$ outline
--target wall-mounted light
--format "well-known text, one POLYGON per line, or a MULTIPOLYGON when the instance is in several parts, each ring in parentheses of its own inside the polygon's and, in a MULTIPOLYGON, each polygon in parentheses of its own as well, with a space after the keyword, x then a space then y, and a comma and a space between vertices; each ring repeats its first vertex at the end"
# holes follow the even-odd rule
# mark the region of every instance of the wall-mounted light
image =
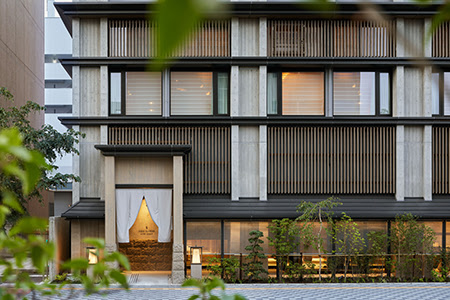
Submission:
POLYGON ((97 264, 98 262, 98 252, 97 248, 93 247, 89 246, 91 247, 86 247, 86 250, 88 258, 89 264, 97 264))

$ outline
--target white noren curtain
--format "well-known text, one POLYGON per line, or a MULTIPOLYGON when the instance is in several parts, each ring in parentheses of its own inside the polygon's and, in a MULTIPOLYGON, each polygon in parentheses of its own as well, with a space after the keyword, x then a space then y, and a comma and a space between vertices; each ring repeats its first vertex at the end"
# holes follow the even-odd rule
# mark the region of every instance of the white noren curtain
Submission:
POLYGON ((171 223, 172 201, 172 190, 168 189, 116 189, 116 205, 117 227, 117 237, 119 243, 129 243, 129 230, 133 225, 137 218, 143 198, 145 197, 147 206, 150 214, 153 220, 158 227, 158 242, 162 243, 171 241, 171 223))
POLYGON ((162 243, 171 242, 171 223, 172 201, 172 190, 168 189, 144 189, 144 196, 151 216, 153 220, 158 227, 158 242, 162 243))

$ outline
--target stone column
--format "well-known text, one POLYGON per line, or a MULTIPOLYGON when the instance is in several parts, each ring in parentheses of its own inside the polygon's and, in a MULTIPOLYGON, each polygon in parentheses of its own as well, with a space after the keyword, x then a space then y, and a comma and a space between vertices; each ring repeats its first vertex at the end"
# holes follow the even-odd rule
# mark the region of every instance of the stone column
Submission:
POLYGON ((105 239, 106 251, 112 252, 117 250, 116 231, 116 212, 115 189, 115 156, 105 156, 105 239))
POLYGON ((183 156, 174 156, 173 159, 173 245, 172 268, 172 284, 180 284, 184 281, 185 275, 184 255, 183 236, 183 156))

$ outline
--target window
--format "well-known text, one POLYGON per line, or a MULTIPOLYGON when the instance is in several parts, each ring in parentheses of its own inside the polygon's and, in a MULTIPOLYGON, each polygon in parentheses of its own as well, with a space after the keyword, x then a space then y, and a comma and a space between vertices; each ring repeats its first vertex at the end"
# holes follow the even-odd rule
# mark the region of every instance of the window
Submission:
POLYGON ((333 95, 334 115, 390 115, 391 111, 390 98, 390 84, 389 73, 383 72, 333 72, 333 95))
POLYGON ((283 115, 324 115, 324 72, 278 72, 276 73, 268 73, 267 99, 268 103, 267 112, 270 115, 276 115, 281 113, 283 115))
POLYGON ((227 115, 229 103, 229 77, 227 72, 176 72, 171 72, 171 115, 227 115))
POLYGON ((118 73, 114 72, 110 74, 110 115, 148 115, 161 116, 161 72, 126 72, 118 73))
POLYGON ((432 74, 432 115, 450 115, 450 72, 437 72, 432 74))
POLYGON ((172 115, 229 115, 229 72, 182 72, 176 71, 170 73, 170 83, 167 76, 163 76, 162 72, 124 72, 111 72, 109 80, 110 92, 109 114, 119 116, 163 116, 163 105, 167 105, 165 111, 170 111, 172 115))

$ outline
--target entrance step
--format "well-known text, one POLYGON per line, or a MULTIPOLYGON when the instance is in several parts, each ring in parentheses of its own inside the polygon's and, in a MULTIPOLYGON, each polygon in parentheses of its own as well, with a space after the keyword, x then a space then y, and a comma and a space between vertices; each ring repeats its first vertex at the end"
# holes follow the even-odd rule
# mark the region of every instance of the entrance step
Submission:
POLYGON ((169 280, 171 273, 170 271, 132 271, 128 272, 125 272, 129 284, 134 286, 139 285, 166 285, 171 284, 169 280))

